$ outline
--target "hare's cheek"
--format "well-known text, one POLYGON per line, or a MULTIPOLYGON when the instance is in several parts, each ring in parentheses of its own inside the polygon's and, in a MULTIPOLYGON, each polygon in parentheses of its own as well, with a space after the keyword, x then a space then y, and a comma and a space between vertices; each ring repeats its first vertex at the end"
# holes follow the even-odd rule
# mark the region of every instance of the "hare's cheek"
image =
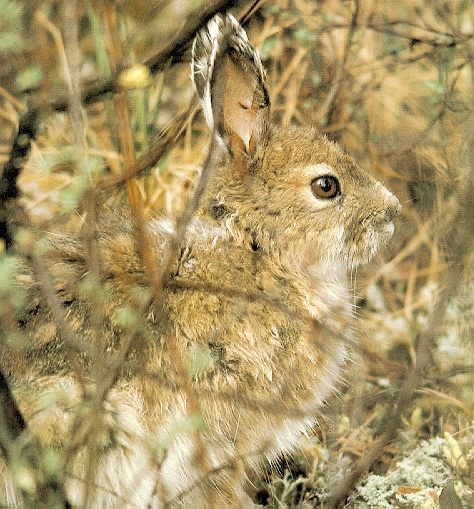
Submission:
POLYGON ((316 225, 304 234, 304 244, 293 251, 299 255, 302 260, 304 266, 312 266, 316 263, 321 264, 321 260, 329 260, 334 272, 343 271, 346 239, 346 233, 343 226, 331 228, 322 228, 318 225, 316 225))

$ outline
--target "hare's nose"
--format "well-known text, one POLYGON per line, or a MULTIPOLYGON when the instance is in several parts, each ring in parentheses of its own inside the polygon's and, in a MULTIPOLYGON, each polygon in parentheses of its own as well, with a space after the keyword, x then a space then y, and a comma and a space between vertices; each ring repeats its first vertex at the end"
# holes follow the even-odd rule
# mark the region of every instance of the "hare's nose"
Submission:
POLYGON ((387 221, 392 221, 394 217, 395 217, 400 214, 402 207, 397 197, 393 195, 391 195, 387 206, 385 211, 387 219, 387 221))

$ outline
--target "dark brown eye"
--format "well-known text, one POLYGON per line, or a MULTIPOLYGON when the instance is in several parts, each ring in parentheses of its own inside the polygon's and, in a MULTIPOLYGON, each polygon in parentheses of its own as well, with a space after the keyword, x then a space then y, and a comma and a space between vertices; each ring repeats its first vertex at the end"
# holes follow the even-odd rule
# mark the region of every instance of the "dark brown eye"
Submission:
POLYGON ((319 198, 326 199, 331 199, 337 196, 340 192, 340 188, 338 180, 332 176, 323 176, 318 178, 317 178, 311 182, 311 188, 314 195, 319 198))

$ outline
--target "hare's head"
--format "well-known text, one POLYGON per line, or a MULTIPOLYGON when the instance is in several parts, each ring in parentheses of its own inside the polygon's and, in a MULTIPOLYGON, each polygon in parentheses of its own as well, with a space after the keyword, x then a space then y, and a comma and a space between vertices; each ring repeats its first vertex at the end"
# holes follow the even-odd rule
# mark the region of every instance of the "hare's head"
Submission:
POLYGON ((270 103, 265 84, 265 73, 257 52, 250 45, 245 32, 231 15, 215 17, 198 35, 193 46, 192 76, 209 127, 226 154, 213 182, 206 205, 210 214, 218 220, 225 220, 247 234, 254 249, 270 250, 306 267, 347 270, 368 261, 393 234, 393 219, 400 211, 399 201, 381 184, 364 171, 336 145, 312 128, 292 127, 276 127, 270 123, 270 103))

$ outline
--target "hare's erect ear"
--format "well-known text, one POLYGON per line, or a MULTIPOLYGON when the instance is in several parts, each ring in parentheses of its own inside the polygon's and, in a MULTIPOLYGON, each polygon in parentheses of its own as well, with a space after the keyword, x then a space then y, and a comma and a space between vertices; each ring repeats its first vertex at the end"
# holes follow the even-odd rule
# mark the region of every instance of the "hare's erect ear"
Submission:
POLYGON ((217 15, 208 23, 207 27, 199 32, 193 44, 192 71, 192 79, 201 103, 209 128, 224 140, 233 154, 237 156, 243 152, 252 157, 259 145, 264 144, 269 120, 269 99, 265 84, 265 73, 259 55, 249 43, 246 33, 232 15, 228 14, 224 17, 217 15))

